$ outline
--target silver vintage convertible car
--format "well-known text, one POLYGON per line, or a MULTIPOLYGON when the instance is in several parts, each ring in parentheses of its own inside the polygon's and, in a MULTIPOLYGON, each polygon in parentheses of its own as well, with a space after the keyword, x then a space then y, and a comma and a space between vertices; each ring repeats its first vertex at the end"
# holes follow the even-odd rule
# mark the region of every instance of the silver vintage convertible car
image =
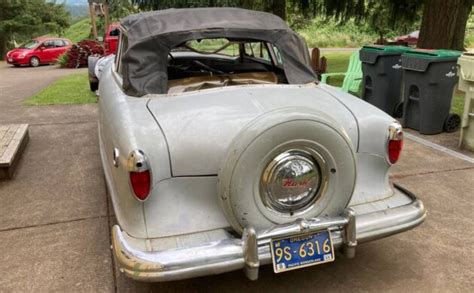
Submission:
POLYGON ((118 223, 112 230, 113 250, 121 271, 132 278, 147 281, 176 280, 243 269, 249 279, 257 279, 260 265, 272 264, 276 273, 333 261, 336 256, 354 257, 357 244, 392 235, 413 228, 424 221, 425 211, 422 202, 406 189, 390 183, 388 174, 391 165, 397 162, 403 145, 403 132, 396 120, 361 100, 327 85, 320 84, 311 68, 308 50, 304 41, 279 18, 268 13, 228 8, 205 8, 201 9, 173 9, 132 15, 122 20, 118 53, 101 63, 99 74, 100 151, 107 184, 118 223))

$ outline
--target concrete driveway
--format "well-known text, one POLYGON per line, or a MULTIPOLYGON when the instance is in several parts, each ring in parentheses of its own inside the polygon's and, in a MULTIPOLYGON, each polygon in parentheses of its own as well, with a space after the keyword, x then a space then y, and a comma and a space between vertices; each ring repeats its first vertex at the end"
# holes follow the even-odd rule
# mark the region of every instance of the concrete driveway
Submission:
POLYGON ((392 180, 411 190, 423 200, 429 212, 426 222, 416 229, 396 236, 359 246, 356 259, 348 260, 340 257, 335 263, 274 275, 270 267, 262 267, 258 282, 247 281, 242 272, 238 272, 183 281, 159 284, 139 283, 126 278, 117 271, 110 250, 110 228, 114 221, 113 213, 107 201, 99 155, 96 124, 97 116, 96 105, 31 107, 22 105, 22 101, 62 75, 78 72, 49 66, 34 68, 10 68, 0 61, 0 123, 30 123, 30 140, 13 180, 0 182, 0 292, 21 291, 145 292, 192 291, 254 291, 291 292, 368 291, 377 292, 383 290, 411 292, 416 291, 425 292, 470 291, 474 290, 474 198, 474 164, 408 140, 400 162, 393 169, 392 180))

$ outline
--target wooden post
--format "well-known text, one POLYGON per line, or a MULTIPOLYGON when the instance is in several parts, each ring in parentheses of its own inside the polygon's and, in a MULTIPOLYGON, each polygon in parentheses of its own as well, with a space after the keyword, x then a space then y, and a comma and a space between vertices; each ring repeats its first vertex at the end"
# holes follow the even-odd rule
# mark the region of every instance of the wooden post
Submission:
POLYGON ((109 11, 108 2, 107 0, 103 2, 104 14, 104 22, 105 20, 104 34, 106 33, 109 25, 109 11))
POLYGON ((92 31, 95 41, 98 37, 97 32, 97 28, 95 16, 95 12, 94 5, 96 5, 92 2, 89 2, 89 11, 91 19, 92 31))

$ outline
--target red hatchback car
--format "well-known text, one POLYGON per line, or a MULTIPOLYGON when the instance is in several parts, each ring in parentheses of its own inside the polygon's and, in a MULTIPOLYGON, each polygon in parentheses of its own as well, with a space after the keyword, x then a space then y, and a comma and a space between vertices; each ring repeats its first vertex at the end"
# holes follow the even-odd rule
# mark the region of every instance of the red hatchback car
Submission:
POLYGON ((57 62, 59 56, 67 51, 71 47, 72 43, 69 39, 61 38, 36 38, 24 44, 23 45, 8 52, 5 57, 6 62, 15 66, 28 65, 35 67, 39 66, 41 64, 48 64, 57 62))

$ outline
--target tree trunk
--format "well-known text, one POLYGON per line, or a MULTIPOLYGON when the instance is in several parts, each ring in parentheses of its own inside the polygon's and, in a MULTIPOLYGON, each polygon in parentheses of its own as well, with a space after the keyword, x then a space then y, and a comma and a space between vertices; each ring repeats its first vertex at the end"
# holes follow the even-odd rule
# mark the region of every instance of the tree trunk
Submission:
POLYGON ((2 59, 5 54, 6 54, 7 44, 7 38, 5 36, 7 35, 2 32, 1 34, 0 32, 0 55, 2 59))
POLYGON ((272 2, 271 12, 276 15, 280 17, 284 20, 286 20, 286 0, 273 0, 272 2))
POLYGON ((437 49, 462 49, 462 45, 464 38, 464 34, 467 24, 467 20, 471 7, 467 7, 468 4, 472 4, 472 0, 425 0, 420 35, 418 42, 418 48, 437 49))
POLYGON ((472 10, 472 6, 474 3, 474 1, 470 0, 464 0, 464 3, 461 5, 456 22, 454 35, 451 48, 453 49, 462 51, 465 50, 464 46, 464 42, 466 30, 467 22, 470 14, 472 10))
POLYGON ((310 5, 309 0, 302 0, 301 3, 301 8, 303 16, 306 17, 309 15, 310 5))
POLYGON ((248 0, 240 0, 238 3, 238 7, 248 9, 255 9, 255 5, 254 1, 248 0))

